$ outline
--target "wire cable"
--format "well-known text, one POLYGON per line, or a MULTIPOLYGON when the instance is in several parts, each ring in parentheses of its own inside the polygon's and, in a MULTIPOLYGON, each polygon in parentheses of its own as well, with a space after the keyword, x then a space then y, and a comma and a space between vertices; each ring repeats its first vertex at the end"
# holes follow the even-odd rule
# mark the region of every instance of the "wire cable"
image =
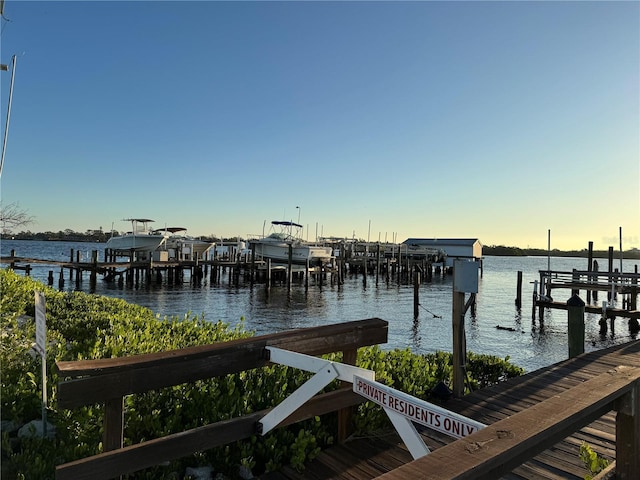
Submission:
POLYGON ((419 302, 418 305, 426 311, 434 317, 432 318, 437 318, 442 319, 442 317, 441 315, 437 315, 426 308, 421 304, 419 302))

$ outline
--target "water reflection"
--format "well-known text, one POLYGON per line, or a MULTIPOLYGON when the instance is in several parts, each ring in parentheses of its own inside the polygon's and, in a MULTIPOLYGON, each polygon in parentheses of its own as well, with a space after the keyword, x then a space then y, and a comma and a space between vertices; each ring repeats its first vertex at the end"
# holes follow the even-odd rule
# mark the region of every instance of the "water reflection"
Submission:
POLYGON ((411 340, 412 338, 412 351, 417 351, 421 350, 421 341, 422 339, 420 333, 420 322, 418 318, 415 318, 413 322, 412 333, 411 340))

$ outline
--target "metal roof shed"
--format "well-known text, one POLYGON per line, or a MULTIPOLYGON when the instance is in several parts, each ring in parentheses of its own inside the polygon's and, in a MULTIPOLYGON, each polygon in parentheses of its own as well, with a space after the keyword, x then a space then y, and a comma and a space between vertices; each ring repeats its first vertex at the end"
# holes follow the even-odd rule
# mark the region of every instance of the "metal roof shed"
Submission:
POLYGON ((482 243, 477 239, 464 239, 442 238, 409 238, 403 242, 403 244, 424 246, 445 251, 447 257, 445 266, 449 267, 453 266, 454 258, 463 259, 476 260, 480 261, 482 258, 482 243))

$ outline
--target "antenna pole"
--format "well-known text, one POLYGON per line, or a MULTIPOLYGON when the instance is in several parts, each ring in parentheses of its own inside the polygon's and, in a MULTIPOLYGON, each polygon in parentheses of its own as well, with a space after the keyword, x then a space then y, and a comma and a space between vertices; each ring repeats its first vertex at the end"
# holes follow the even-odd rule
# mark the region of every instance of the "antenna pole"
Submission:
POLYGON ((4 163, 6 147, 8 136, 8 130, 10 121, 10 117, 12 102, 13 91, 15 75, 16 63, 16 55, 12 55, 12 72, 11 76, 9 97, 7 109, 7 113, 3 143, 1 156, 0 161, 0 176, 1 178, 4 163))

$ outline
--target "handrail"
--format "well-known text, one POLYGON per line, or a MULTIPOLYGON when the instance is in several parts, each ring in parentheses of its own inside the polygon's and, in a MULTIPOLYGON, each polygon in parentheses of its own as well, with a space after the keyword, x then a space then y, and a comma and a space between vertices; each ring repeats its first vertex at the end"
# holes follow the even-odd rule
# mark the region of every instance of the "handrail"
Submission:
MULTIPOLYGON (((61 465, 56 468, 56 480, 79 479, 95 480, 112 478, 192 453, 237 441, 255 434, 255 413, 122 448, 123 428, 123 396, 192 381, 235 373, 269 364, 265 346, 272 346, 310 355, 317 355, 343 351, 343 363, 354 363, 358 347, 387 343, 388 322, 375 317, 365 320, 301 329, 170 351, 116 358, 70 362, 64 361, 56 364, 61 380, 58 385, 58 407, 70 408, 93 403, 105 403, 104 453, 61 465)), ((365 401, 348 388, 315 396, 282 424, 285 425, 334 411, 339 411, 339 432, 346 432, 347 408, 365 401)))
POLYGON ((511 416, 496 422, 464 438, 439 448, 429 455, 422 457, 378 477, 382 480, 419 479, 440 480, 492 480, 501 477, 546 449, 599 418, 612 409, 618 409, 616 431, 616 462, 619 478, 640 478, 640 461, 637 457, 637 450, 640 440, 640 368, 621 366, 595 377, 511 416))
POLYGON ((617 285, 637 285, 640 281, 640 273, 596 271, 557 271, 539 270, 541 276, 551 280, 552 283, 581 283, 589 286, 604 285, 610 285, 614 283, 617 285))
MULTIPOLYGON (((197 451, 201 451, 225 445, 248 438, 256 433, 256 423, 272 409, 269 409, 199 427, 103 453, 61 465, 56 468, 56 480, 106 480, 186 456, 197 451)), ((352 406, 362 403, 364 399, 346 388, 315 396, 304 407, 283 421, 280 426, 285 426, 318 416, 333 412, 341 408, 352 406)))
POLYGON ((164 352, 138 355, 128 357, 78 361, 74 362, 62 361, 56 364, 60 377, 67 379, 58 385, 58 405, 62 408, 72 408, 134 393, 141 393, 155 389, 265 366, 268 362, 263 355, 265 346, 273 346, 311 355, 317 355, 354 349, 367 345, 386 343, 388 323, 384 320, 374 318, 352 322, 308 328, 164 352))
POLYGON ((577 274, 583 276, 592 276, 590 277, 605 276, 607 277, 612 276, 623 277, 633 279, 633 278, 640 279, 640 273, 631 272, 627 272, 596 270, 589 271, 585 270, 558 271, 554 270, 540 269, 539 272, 542 273, 547 273, 563 275, 572 275, 577 274))
MULTIPOLYGON (((585 271, 581 270, 565 271, 539 270, 541 289, 541 293, 546 292, 546 296, 550 296, 553 289, 570 289, 578 295, 580 289, 587 291, 587 300, 589 304, 591 294, 597 295, 598 291, 605 291, 609 294, 617 294, 628 295, 627 310, 635 310, 637 303, 637 295, 640 290, 640 273, 634 272, 604 271, 585 271)), ((547 300, 545 297, 540 300, 547 300)))
POLYGON ((79 377, 87 375, 101 375, 112 373, 120 368, 127 369, 165 362, 169 364, 206 356, 217 350, 264 341, 265 344, 310 355, 319 355, 366 345, 386 342, 387 321, 377 318, 299 329, 205 345, 188 347, 181 349, 122 357, 74 361, 60 361, 55 364, 61 376, 70 377, 79 377))

